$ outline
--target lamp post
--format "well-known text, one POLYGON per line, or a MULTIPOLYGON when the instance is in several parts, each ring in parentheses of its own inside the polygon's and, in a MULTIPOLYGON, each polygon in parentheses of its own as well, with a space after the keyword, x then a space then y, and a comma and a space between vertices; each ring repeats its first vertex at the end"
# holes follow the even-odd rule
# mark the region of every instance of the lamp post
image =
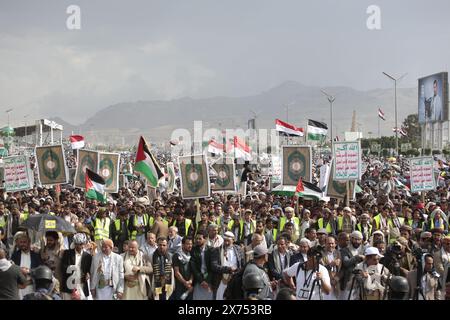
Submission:
POLYGON ((327 99, 330 104, 330 140, 331 146, 333 143, 333 107, 332 109, 334 100, 335 102, 335 97, 329 94, 323 90, 320 91, 327 97, 327 99))
POLYGON ((383 74, 389 78, 394 81, 394 90, 395 110, 395 144, 396 154, 397 158, 399 156, 398 143, 398 122, 397 103, 397 92, 396 94, 397 86, 397 81, 399 81, 407 75, 407 73, 403 74, 402 76, 397 79, 390 75, 385 72, 382 72, 383 74))

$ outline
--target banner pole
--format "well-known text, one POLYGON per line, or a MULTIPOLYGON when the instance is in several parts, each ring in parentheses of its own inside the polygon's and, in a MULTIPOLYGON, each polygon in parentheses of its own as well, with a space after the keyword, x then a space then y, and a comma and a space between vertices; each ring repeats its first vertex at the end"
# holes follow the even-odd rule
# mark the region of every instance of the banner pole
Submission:
POLYGON ((347 181, 346 184, 346 206, 348 207, 350 203, 350 181, 347 181))

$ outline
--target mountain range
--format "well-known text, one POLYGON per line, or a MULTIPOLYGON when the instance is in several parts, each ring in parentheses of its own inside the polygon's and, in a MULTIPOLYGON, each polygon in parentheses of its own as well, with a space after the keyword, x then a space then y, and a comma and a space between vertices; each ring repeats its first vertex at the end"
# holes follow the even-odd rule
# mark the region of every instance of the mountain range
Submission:
MULTIPOLYGON (((378 89, 367 91, 361 91, 341 86, 322 88, 304 85, 294 81, 286 81, 280 85, 256 95, 240 97, 214 97, 203 99, 193 99, 188 97, 165 101, 158 100, 148 101, 124 102, 109 106, 99 111, 79 126, 75 126, 60 118, 52 118, 56 122, 63 125, 65 134, 69 136, 72 132, 84 135, 87 141, 98 143, 107 143, 124 144, 135 143, 141 133, 155 142, 168 142, 173 129, 184 128, 192 131, 194 121, 203 120, 203 130, 209 127, 221 129, 247 128, 247 121, 256 115, 256 128, 275 128, 274 121, 278 118, 300 127, 306 128, 308 118, 330 124, 330 105, 322 90, 334 96, 333 111, 333 135, 343 136, 344 131, 350 131, 353 111, 356 111, 357 130, 362 131, 365 137, 378 135, 378 122, 377 111, 380 107, 385 113, 386 121, 380 120, 381 135, 391 135, 394 125, 394 89, 378 89)), ((417 88, 399 88, 397 92, 399 126, 407 114, 417 113, 417 88)))

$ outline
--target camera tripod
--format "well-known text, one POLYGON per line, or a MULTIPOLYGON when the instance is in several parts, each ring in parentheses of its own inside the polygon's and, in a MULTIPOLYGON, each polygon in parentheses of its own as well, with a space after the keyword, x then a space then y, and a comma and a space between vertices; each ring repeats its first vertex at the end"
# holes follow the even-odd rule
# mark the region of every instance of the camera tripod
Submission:
MULTIPOLYGON (((318 287, 320 300, 323 300, 323 294, 321 288, 321 280, 315 278, 310 292, 308 300, 311 300, 316 284, 318 287)), ((319 263, 321 256, 322 255, 318 254, 314 257, 314 266, 312 272, 316 273, 320 271, 319 270, 320 263, 319 263)))

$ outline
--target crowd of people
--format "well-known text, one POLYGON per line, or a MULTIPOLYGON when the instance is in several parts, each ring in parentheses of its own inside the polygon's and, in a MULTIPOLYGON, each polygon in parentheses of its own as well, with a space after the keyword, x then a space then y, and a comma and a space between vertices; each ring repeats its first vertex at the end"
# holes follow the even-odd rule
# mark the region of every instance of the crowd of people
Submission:
MULTIPOLYGON (((104 204, 86 198, 84 191, 63 184, 60 192, 52 188, 36 187, 29 191, 10 193, 0 189, 0 299, 131 300, 219 300, 227 299, 360 300, 410 299, 437 300, 450 298, 448 269, 450 257, 450 239, 448 235, 449 197, 447 180, 441 178, 436 189, 423 194, 410 193, 408 189, 408 167, 406 161, 364 157, 364 175, 359 183, 361 190, 354 199, 337 199, 309 200, 301 197, 276 195, 271 192, 269 178, 246 166, 245 175, 249 188, 242 194, 214 193, 209 199, 183 200, 178 190, 168 195, 163 183, 154 194, 149 194, 142 180, 131 181, 116 194, 110 195, 104 204), (31 215, 49 214, 61 217, 74 226, 76 234, 68 234, 52 231, 43 234, 24 228, 23 224, 31 215)), ((447 170, 446 163, 440 161, 435 164, 437 173, 447 170)), ((327 165, 325 160, 315 165, 315 180, 319 180, 319 165, 327 165)))

